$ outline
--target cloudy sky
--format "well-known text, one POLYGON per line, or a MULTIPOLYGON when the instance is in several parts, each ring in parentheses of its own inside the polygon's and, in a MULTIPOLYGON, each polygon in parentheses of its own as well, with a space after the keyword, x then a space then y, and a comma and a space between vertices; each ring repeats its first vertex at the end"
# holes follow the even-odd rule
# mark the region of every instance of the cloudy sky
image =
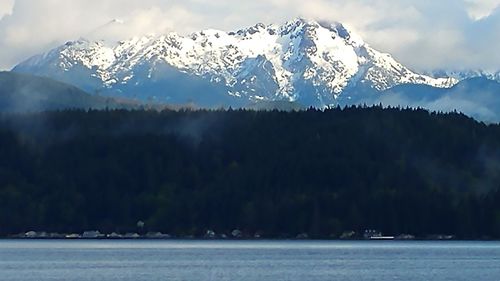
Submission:
POLYGON ((308 18, 343 22, 362 35, 367 42, 378 49, 392 54, 403 63, 417 70, 428 70, 438 68, 460 69, 465 68, 480 68, 490 70, 500 70, 500 0, 294 0, 153 0, 0 0, 0 69, 8 69, 25 58, 61 44, 69 40, 97 35, 112 39, 117 39, 151 33, 161 33, 175 30, 182 34, 201 29, 214 28, 225 30, 233 30, 260 22, 267 23, 280 23, 299 16, 308 18), (122 24, 105 25, 114 19, 118 19, 122 24))

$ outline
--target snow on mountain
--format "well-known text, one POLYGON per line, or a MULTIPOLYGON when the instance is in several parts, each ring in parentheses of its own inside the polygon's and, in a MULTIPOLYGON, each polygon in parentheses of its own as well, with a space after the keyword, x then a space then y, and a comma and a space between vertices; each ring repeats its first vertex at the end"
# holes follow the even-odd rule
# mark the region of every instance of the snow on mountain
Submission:
POLYGON ((434 78, 411 71, 391 57, 372 48, 353 32, 339 23, 327 23, 301 19, 296 19, 281 25, 268 25, 260 24, 234 32, 227 32, 210 29, 184 36, 174 33, 157 36, 145 36, 117 42, 78 40, 29 59, 15 67, 14 71, 43 75, 76 85, 89 92, 163 102, 178 103, 192 102, 207 106, 242 104, 258 101, 294 101, 304 105, 321 107, 338 104, 341 95, 355 95, 355 89, 362 87, 382 91, 401 84, 422 84, 443 88, 452 87, 459 79, 449 78, 434 78))
POLYGON ((450 77, 457 80, 463 80, 482 77, 490 80, 494 80, 500 83, 500 71, 494 72, 496 71, 488 71, 478 69, 474 70, 437 70, 430 72, 426 73, 427 75, 438 78, 446 77, 450 77))

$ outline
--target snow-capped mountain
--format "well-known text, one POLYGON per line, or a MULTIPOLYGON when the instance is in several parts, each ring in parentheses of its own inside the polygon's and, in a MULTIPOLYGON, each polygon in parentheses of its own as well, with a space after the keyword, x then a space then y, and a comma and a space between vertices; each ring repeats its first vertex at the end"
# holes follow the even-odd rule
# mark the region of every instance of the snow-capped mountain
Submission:
POLYGON ((45 53, 31 58, 16 66, 13 71, 46 76, 76 85, 91 93, 179 104, 192 102, 201 106, 214 106, 243 105, 259 101, 293 101, 303 105, 321 107, 338 104, 355 97, 363 89, 381 91, 403 84, 422 84, 440 88, 449 88, 459 81, 453 78, 435 78, 413 72, 391 57, 372 48, 353 32, 339 23, 327 23, 301 19, 296 19, 281 25, 268 25, 260 24, 234 32, 226 32, 218 30, 205 30, 184 36, 174 33, 158 36, 146 36, 118 42, 80 40, 71 42, 45 53))
POLYGON ((452 78, 460 81, 468 79, 477 78, 486 78, 490 80, 494 80, 500 83, 500 71, 495 72, 493 71, 488 71, 478 69, 474 70, 435 70, 431 72, 426 73, 427 75, 438 78, 452 78))

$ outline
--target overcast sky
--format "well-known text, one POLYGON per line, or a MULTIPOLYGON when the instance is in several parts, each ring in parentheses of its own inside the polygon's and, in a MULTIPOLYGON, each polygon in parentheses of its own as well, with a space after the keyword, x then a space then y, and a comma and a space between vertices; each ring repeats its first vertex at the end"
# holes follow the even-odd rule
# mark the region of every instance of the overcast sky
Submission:
POLYGON ((417 70, 429 70, 439 68, 481 68, 491 70, 500 70, 500 0, 238 0, 98 0, 0 0, 0 69, 7 69, 30 56, 47 50, 68 41, 82 37, 100 36, 115 39, 151 33, 162 33, 174 30, 183 33, 210 28, 233 30, 260 22, 267 23, 280 23, 299 16, 314 19, 337 21, 344 23, 360 33, 367 42, 379 50, 393 54, 399 61, 417 70), (124 23, 101 28, 113 19, 118 19, 124 23))

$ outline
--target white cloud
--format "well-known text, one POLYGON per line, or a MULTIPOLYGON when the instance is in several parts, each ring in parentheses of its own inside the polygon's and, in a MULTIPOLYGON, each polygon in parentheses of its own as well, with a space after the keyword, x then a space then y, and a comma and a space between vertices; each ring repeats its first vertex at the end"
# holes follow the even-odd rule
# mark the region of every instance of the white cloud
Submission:
POLYGON ((466 0, 467 7, 469 14, 473 19, 478 20, 486 17, 490 15, 500 4, 500 0, 466 0))
POLYGON ((260 22, 271 23, 280 23, 298 16, 319 19, 340 21, 355 29, 372 45, 380 50, 394 54, 397 59, 413 68, 422 69, 454 67, 492 68, 500 66, 500 55, 496 50, 500 40, 500 14, 497 9, 500 0, 307 0, 243 0, 239 1, 221 0, 85 0, 15 0, 14 9, 6 3, 13 0, 0 0, 0 14, 11 13, 0 20, 0 68, 9 68, 27 57, 81 36, 110 38, 114 39, 150 33, 161 33, 173 30, 183 33, 209 28, 233 30, 260 22), (123 24, 115 23, 107 24, 113 19, 124 20, 123 24))
POLYGON ((12 9, 14 4, 14 0, 2 0, 0 3, 0 19, 4 16, 12 13, 12 9))

